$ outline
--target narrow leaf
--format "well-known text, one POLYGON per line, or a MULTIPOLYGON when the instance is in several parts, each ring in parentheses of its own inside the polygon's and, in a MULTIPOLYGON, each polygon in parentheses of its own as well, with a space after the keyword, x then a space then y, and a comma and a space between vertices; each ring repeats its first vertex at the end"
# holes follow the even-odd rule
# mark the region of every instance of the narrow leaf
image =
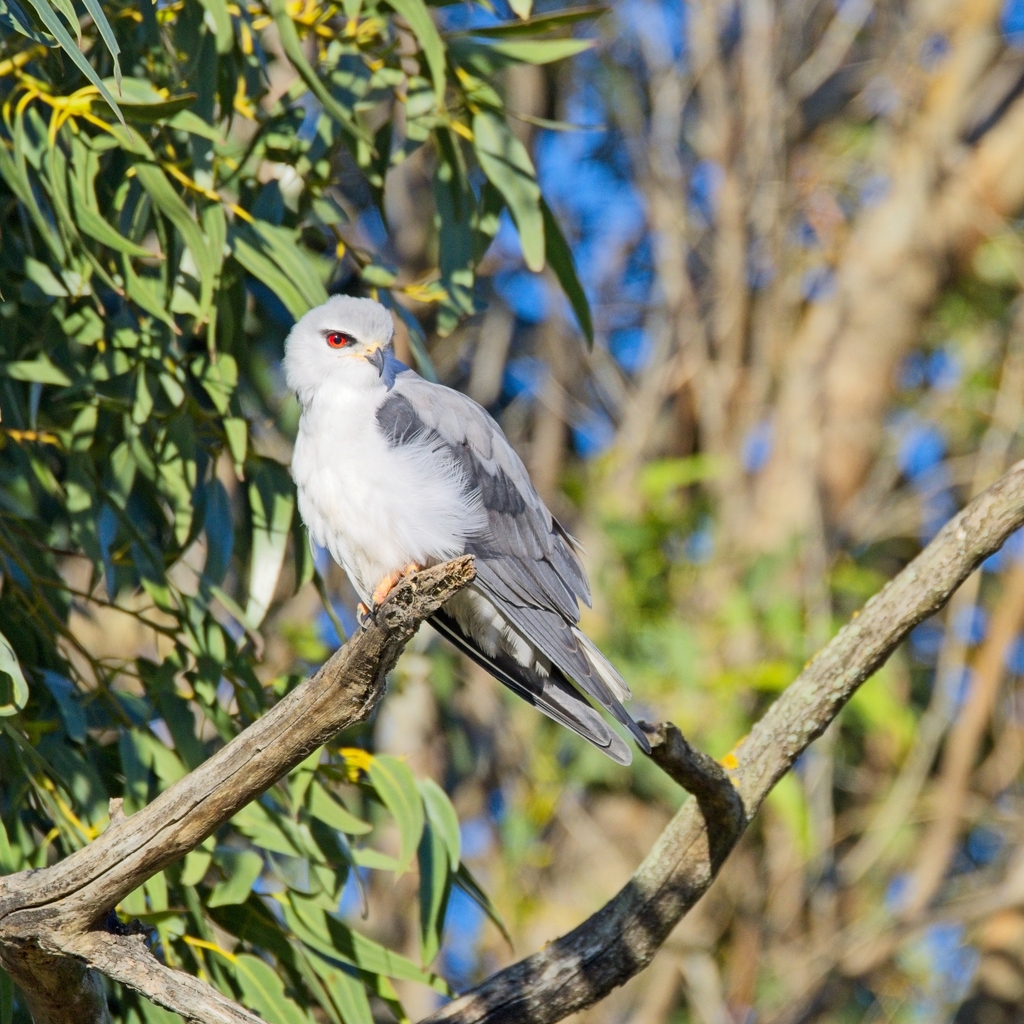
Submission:
POLYGON ((476 881, 465 864, 460 864, 459 868, 454 877, 455 884, 472 899, 487 915, 499 930, 511 949, 513 944, 511 938, 503 921, 486 893, 476 881))
POLYGON ((445 911, 452 882, 452 874, 446 842, 432 822, 426 822, 418 849, 420 922, 420 952, 421 962, 426 968, 436 958, 442 942, 445 911))
POLYGON ((369 779, 377 794, 395 819, 400 835, 399 874, 407 870, 419 843, 425 820, 423 804, 412 772, 405 763, 388 754, 373 757, 368 770, 369 779))
POLYGON ((98 0, 83 0, 84 6, 96 25, 105 44, 113 60, 115 82, 120 88, 121 80, 121 72, 119 60, 120 48, 112 28, 98 0))
POLYGON ((446 82, 445 65, 445 46, 426 4, 421 0, 387 0, 388 4, 405 19, 423 49, 434 85, 438 106, 443 107, 446 82))
POLYGON ((215 859, 227 876, 215 886, 207 902, 208 907, 240 904, 245 902, 263 869, 263 858, 253 850, 231 850, 222 848, 216 852, 215 859))
POLYGON ((15 651, 5 636, 0 632, 0 683, 5 688, 1 697, 6 703, 0 704, 0 717, 13 715, 26 706, 29 696, 29 689, 15 651))
POLYGON ((47 356, 41 353, 35 360, 27 361, 17 361, 6 364, 4 370, 7 376, 17 380, 61 386, 68 386, 72 383, 65 373, 53 364, 47 356))
POLYGON ((539 65, 551 63, 570 57, 593 47, 597 41, 592 39, 555 39, 551 40, 505 40, 492 43, 491 47, 493 51, 518 62, 539 65))
POLYGON ((519 232, 525 262, 529 269, 538 272, 544 268, 544 221, 540 206, 541 195, 532 162, 525 148, 500 115, 488 110, 480 110, 473 118, 474 145, 481 167, 488 178, 504 196, 519 232))
POLYGON ((126 124, 115 99, 85 56, 75 43, 57 16, 48 5, 47 0, 29 0, 45 26, 53 35, 79 69, 98 90, 117 116, 122 125, 126 124))
POLYGON ((247 625, 253 629, 258 628, 266 614, 274 595, 283 565, 295 503, 294 488, 286 470, 278 465, 264 461, 252 480, 248 490, 252 522, 252 552, 250 566, 249 595, 245 613, 247 625))
POLYGON ((546 255, 547 262, 554 272, 571 304, 581 329, 589 345, 593 345, 593 326, 587 297, 579 280, 572 252, 553 213, 545 200, 541 198, 540 203, 544 221, 544 231, 546 255))
POLYGON ((460 860, 460 832, 457 814, 444 790, 432 779, 418 780, 418 787, 423 798, 428 820, 442 840, 452 871, 457 870, 460 860))
POLYGON ((234 971, 243 993, 242 999, 244 1004, 255 1010, 270 1024, 311 1024, 311 1018, 292 1000, 286 996, 282 979, 266 962, 251 954, 243 953, 233 960, 234 971))
POLYGON ((365 142, 369 142, 369 136, 354 120, 347 109, 335 99, 309 64, 296 28, 288 12, 286 0, 269 0, 268 8, 278 29, 282 47, 297 72, 303 81, 329 114, 347 129, 352 136, 365 142))
POLYGON ((216 49, 219 54, 225 54, 231 52, 234 42, 234 36, 232 24, 226 0, 201 0, 202 5, 210 15, 215 25, 216 37, 216 49))
POLYGON ((359 835, 368 833, 372 829, 370 824, 358 818, 349 811, 319 783, 314 780, 308 792, 307 805, 311 815, 338 831, 348 835, 359 835))

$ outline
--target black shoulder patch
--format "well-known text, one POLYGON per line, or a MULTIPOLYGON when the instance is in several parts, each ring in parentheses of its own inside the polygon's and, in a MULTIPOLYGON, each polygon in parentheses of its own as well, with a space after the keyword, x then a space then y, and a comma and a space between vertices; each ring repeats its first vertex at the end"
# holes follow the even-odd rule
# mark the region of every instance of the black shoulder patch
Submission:
POLYGON ((522 495, 503 470, 499 468, 497 474, 493 475, 487 472, 480 472, 478 481, 484 507, 490 510, 514 516, 520 515, 526 511, 526 503, 522 495))
POLYGON ((409 443, 426 432, 426 426, 416 413, 411 404, 403 395, 392 392, 377 409, 376 418, 391 447, 397 447, 409 443))

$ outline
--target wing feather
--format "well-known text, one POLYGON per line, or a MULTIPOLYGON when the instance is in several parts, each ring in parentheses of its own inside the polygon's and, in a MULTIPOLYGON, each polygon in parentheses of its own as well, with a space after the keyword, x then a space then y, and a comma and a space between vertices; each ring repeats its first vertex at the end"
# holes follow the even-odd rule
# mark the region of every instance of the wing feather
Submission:
MULTIPOLYGON (((486 515, 486 529, 466 540, 466 551, 477 556, 477 578, 472 585, 494 603, 512 626, 548 660, 564 688, 572 683, 608 710, 616 720, 627 727, 644 750, 649 750, 647 739, 622 706, 630 691, 616 670, 577 629, 580 599, 590 604, 590 592, 583 567, 570 536, 553 517, 531 483, 525 467, 497 425, 482 407, 458 392, 431 384, 411 372, 400 374, 377 414, 378 422, 395 444, 424 443, 460 470, 466 488, 478 496, 486 515)), ((541 707, 536 692, 522 693, 525 682, 490 658, 484 666, 519 694, 580 733, 582 727, 558 716, 565 714, 563 689, 557 689, 553 707, 541 707)), ((470 655, 478 661, 489 658, 476 646, 470 655)), ((455 620, 449 620, 442 630, 450 637, 455 620)), ((472 638, 462 635, 461 647, 473 643, 472 638)))
POLYGON ((611 729, 594 709, 563 679, 556 674, 545 678, 529 671, 506 656, 491 657, 482 652, 474 640, 465 633, 451 617, 439 610, 429 620, 441 634, 520 697, 550 717, 596 746, 618 763, 628 766, 632 759, 631 752, 620 736, 611 729))

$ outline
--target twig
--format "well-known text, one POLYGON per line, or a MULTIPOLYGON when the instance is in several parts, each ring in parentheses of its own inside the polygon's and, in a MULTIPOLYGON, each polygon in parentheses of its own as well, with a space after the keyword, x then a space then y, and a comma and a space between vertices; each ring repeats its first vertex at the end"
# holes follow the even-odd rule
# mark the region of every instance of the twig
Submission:
POLYGON ((651 750, 650 757, 677 783, 696 798, 707 829, 711 864, 717 870, 746 826, 742 801, 724 768, 711 757, 693 748, 673 723, 669 722, 656 725, 640 722, 640 726, 650 738, 651 750))

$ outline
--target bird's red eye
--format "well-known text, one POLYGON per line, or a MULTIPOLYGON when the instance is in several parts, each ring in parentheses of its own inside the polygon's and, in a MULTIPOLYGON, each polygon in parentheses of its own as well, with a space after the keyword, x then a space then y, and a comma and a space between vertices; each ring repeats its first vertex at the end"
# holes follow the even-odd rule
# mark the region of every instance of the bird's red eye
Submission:
POLYGON ((337 349, 348 346, 354 342, 351 336, 341 332, 329 332, 326 336, 327 344, 331 347, 337 349))

